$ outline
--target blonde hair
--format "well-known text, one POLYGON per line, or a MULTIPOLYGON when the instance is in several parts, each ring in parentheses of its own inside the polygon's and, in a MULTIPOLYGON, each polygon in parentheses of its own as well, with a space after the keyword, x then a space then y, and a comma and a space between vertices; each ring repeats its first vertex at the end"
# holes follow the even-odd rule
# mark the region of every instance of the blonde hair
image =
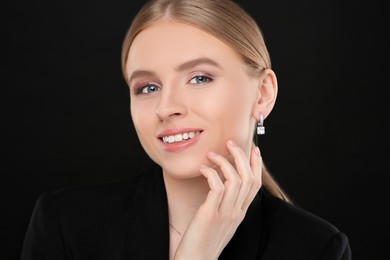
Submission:
MULTIPOLYGON (((165 19, 170 19, 185 23, 198 28, 211 34, 224 42, 238 53, 241 57, 244 63, 248 65, 250 75, 257 76, 266 69, 271 69, 271 64, 270 57, 263 38, 262 32, 253 18, 237 4, 230 0, 151 0, 145 4, 134 18, 128 31, 123 41, 121 61, 123 75, 127 83, 126 69, 125 68, 129 50, 135 37, 144 29, 156 22, 165 19)), ((272 176, 263 163, 262 181, 264 186, 275 196, 283 200, 290 202, 289 198, 272 176)))

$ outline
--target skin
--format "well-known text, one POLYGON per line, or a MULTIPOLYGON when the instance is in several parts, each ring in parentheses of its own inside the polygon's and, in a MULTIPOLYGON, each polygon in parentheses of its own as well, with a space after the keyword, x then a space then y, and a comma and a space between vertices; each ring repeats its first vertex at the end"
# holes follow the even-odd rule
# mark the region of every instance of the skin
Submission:
POLYGON ((171 229, 170 246, 170 259, 216 259, 234 234, 236 229, 243 219, 247 209, 261 186, 261 172, 262 162, 259 149, 253 146, 252 141, 254 127, 261 113, 266 117, 274 106, 277 90, 276 78, 272 70, 265 70, 261 77, 249 77, 248 69, 238 54, 221 40, 205 32, 190 25, 167 19, 157 22, 140 32, 132 43, 126 65, 126 71, 129 81, 131 104, 131 116, 141 144, 149 156, 162 167, 168 198, 170 222, 176 230, 171 229), (161 131, 188 128, 202 130, 196 143, 178 151, 168 151, 160 139, 161 131))

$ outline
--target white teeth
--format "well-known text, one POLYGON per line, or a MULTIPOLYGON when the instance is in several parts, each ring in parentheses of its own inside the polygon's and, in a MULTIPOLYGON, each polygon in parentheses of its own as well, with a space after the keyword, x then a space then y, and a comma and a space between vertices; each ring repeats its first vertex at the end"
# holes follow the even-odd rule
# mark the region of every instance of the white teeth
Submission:
POLYGON ((181 139, 183 139, 181 134, 176 134, 175 137, 174 141, 176 142, 181 141, 183 140, 181 139))
POLYGON ((195 131, 197 132, 191 132, 180 134, 172 135, 168 136, 164 136, 162 139, 164 143, 169 143, 180 142, 184 140, 191 139, 200 134, 200 131, 195 131))

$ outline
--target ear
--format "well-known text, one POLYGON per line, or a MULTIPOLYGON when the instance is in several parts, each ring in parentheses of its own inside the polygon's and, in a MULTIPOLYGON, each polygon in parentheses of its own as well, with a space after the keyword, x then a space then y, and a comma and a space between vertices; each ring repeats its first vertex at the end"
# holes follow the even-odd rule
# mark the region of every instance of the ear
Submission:
POLYGON ((254 117, 258 122, 260 113, 262 113, 264 119, 269 115, 273 108, 275 104, 277 96, 278 90, 277 78, 273 70, 269 69, 265 69, 265 70, 259 82, 259 88, 258 95, 254 110, 254 117))

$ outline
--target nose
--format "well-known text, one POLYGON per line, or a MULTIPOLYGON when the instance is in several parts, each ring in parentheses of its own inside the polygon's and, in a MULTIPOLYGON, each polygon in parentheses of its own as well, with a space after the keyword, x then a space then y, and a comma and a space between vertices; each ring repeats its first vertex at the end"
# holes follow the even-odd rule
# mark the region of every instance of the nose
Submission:
POLYGON ((164 121, 171 120, 174 118, 179 118, 185 115, 186 111, 185 102, 179 90, 174 90, 174 89, 166 87, 162 89, 160 93, 160 97, 155 111, 156 115, 160 121, 164 121))

